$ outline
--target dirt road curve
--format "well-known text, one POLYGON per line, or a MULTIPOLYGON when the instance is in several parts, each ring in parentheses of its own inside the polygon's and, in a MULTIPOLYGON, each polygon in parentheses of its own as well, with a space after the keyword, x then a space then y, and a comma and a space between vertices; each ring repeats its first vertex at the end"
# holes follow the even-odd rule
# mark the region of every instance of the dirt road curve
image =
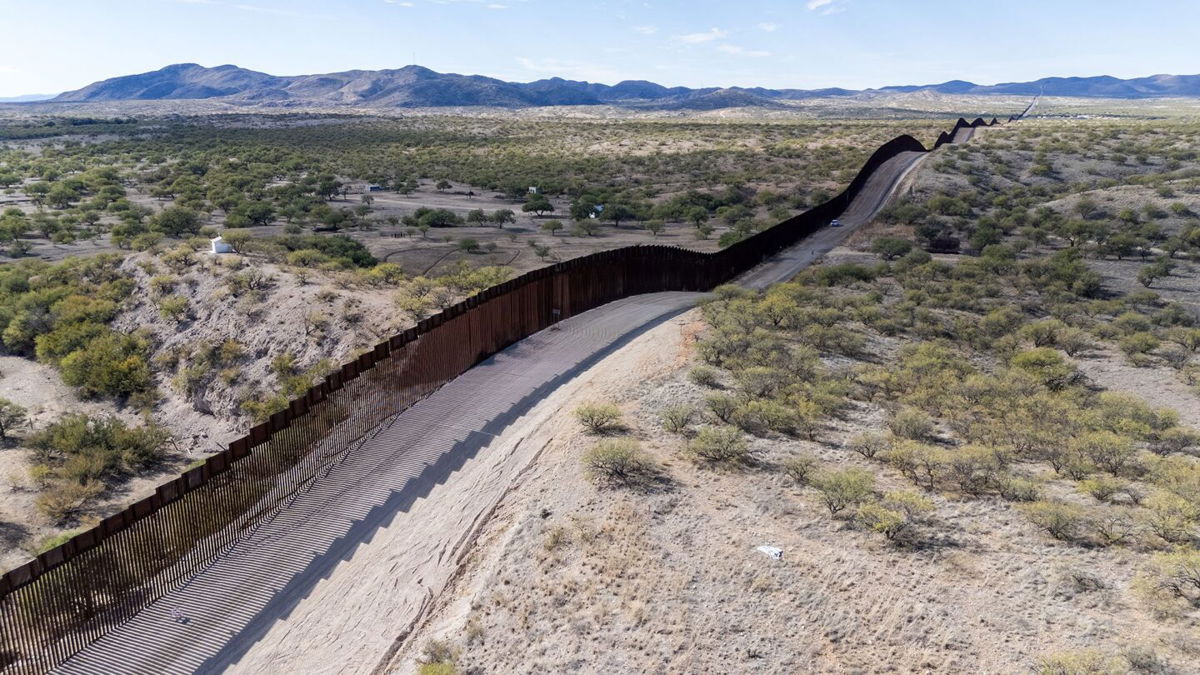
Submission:
POLYGON ((842 227, 838 228, 828 227, 812 235, 799 244, 780 253, 736 280, 739 285, 751 288, 760 289, 789 279, 799 271, 842 243, 855 229, 871 220, 883 207, 894 190, 928 154, 919 152, 907 152, 900 154, 884 163, 876 173, 871 176, 857 198, 850 205, 840 219, 842 227))
MULTIPOLYGON (((61 666, 61 673, 315 672, 370 673, 385 659, 399 636, 442 589, 481 523, 542 448, 523 443, 522 429, 535 427, 548 414, 537 403, 640 333, 686 310, 703 296, 695 293, 657 293, 625 299, 582 314, 522 341, 452 381, 429 398, 393 419, 285 510, 182 589, 165 597, 61 666)), ((891 159, 871 180, 843 217, 844 228, 827 228, 748 273, 739 283, 758 288, 789 278, 841 242, 881 208, 892 191, 925 155, 913 152, 891 159)))

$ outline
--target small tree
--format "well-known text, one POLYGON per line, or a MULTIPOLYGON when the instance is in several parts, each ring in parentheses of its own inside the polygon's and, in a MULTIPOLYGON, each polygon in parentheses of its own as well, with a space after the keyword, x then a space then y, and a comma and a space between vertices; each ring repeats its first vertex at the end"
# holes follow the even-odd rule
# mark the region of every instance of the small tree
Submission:
POLYGON ((441 179, 437 181, 435 187, 438 192, 443 192, 453 187, 453 186, 447 179, 441 179))
POLYGON ((1119 475, 1129 467, 1136 457, 1136 449, 1130 439, 1108 431, 1101 431, 1089 433, 1072 441, 1072 449, 1076 452, 1089 460, 1094 466, 1115 476, 1119 475))
POLYGON ((522 207, 522 211, 527 213, 531 212, 539 217, 548 212, 553 212, 555 209, 553 205, 545 195, 540 193, 531 194, 526 202, 522 207))
POLYGON ((896 412, 888 423, 889 428, 896 436, 916 440, 928 439, 934 434, 935 428, 932 418, 922 411, 914 408, 906 407, 896 412))
POLYGON ((1173 453, 1181 453, 1200 445, 1200 433, 1192 429, 1181 427, 1172 427, 1161 433, 1157 439, 1151 443, 1150 450, 1164 456, 1173 453))
POLYGON ((1137 280, 1145 287, 1149 288, 1158 280, 1170 276, 1174 266, 1172 261, 1165 257, 1138 270, 1137 280))
POLYGON ((24 426, 28 423, 28 418, 26 409, 19 405, 7 399, 0 398, 0 439, 7 439, 13 431, 24 426))
POLYGON ((1160 594, 1174 600, 1182 600, 1185 604, 1193 607, 1200 606, 1200 551, 1192 550, 1181 550, 1175 552, 1158 554, 1153 558, 1149 579, 1152 584, 1151 589, 1153 593, 1160 594))
POLYGON ((908 240, 896 237, 879 237, 874 242, 872 246, 872 251, 878 254, 884 260, 893 260, 902 257, 912 250, 913 244, 908 240))
POLYGON ((1024 505, 1023 509, 1030 520, 1055 538, 1066 541, 1071 541, 1078 537, 1086 515, 1084 509, 1078 505, 1061 502, 1043 501, 1038 501, 1024 505))
POLYGON ((734 464, 743 462, 748 458, 749 452, 748 444, 741 432, 736 428, 724 426, 722 427, 705 427, 698 432, 696 438, 689 443, 688 450, 697 457, 708 462, 734 464))
POLYGON ((822 500, 833 516, 849 507, 862 503, 874 492, 874 475, 870 472, 860 468, 851 467, 846 469, 829 471, 816 476, 812 484, 820 491, 822 500))
POLYGON ((818 460, 810 454, 804 453, 790 457, 783 461, 781 468, 786 475, 798 486, 803 486, 808 485, 819 466, 818 460))
POLYGON ((868 459, 874 458, 880 452, 889 448, 891 444, 890 440, 886 435, 877 433, 861 433, 853 437, 847 442, 846 447, 868 459))
POLYGON ((516 219, 513 211, 509 209, 501 209, 494 211, 490 218, 501 230, 506 223, 514 223, 516 219))
POLYGON ((195 212, 188 208, 171 206, 158 213, 153 219, 150 226, 152 230, 162 233, 167 236, 179 238, 196 234, 200 231, 199 217, 195 212))
POLYGON ((482 226, 489 222, 490 219, 487 213, 481 209, 475 209, 467 213, 466 220, 469 224, 482 226))
POLYGON ((564 225, 561 220, 556 219, 543 222, 540 226, 542 230, 548 232, 553 236, 557 234, 557 232, 563 229, 564 225))

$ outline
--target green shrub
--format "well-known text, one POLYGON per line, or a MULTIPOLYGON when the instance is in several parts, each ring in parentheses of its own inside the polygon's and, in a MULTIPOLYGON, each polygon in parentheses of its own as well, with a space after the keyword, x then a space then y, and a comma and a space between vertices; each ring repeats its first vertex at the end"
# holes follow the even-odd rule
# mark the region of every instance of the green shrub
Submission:
POLYGON ((1055 350, 1048 348, 1042 347, 1023 351, 1017 354, 1010 360, 1010 364, 1013 368, 1028 374, 1035 378, 1049 389, 1054 390, 1062 389, 1075 381, 1077 374, 1075 367, 1071 364, 1055 350))
POLYGON ((1183 549, 1172 552, 1155 554, 1142 579, 1141 595, 1164 604, 1173 604, 1183 608, 1200 607, 1200 551, 1193 549, 1183 549))
POLYGON ((808 485, 811 478, 820 464, 814 456, 806 453, 802 453, 790 457, 784 460, 781 466, 782 471, 792 480, 795 485, 802 486, 808 485))
POLYGON ((418 674, 423 675, 455 675, 458 671, 455 664, 459 656, 459 650, 446 640, 430 640, 423 646, 421 655, 418 661, 418 674))
POLYGON ((1156 440, 1151 443, 1150 449, 1157 454, 1164 455, 1175 453, 1181 453, 1200 445, 1200 433, 1193 429, 1178 427, 1172 427, 1162 432, 1156 440))
POLYGON ((740 406, 732 413, 732 422, 742 430, 752 434, 761 435, 768 431, 773 431, 789 435, 794 434, 799 426, 799 419, 795 409, 777 401, 769 400, 751 400, 740 406))
POLYGON ((104 478, 120 472, 131 472, 160 462, 167 435, 162 428, 152 425, 131 428, 116 417, 94 418, 82 413, 72 413, 64 416, 29 438, 29 446, 35 450, 36 460, 54 467, 56 476, 81 483, 104 478))
POLYGON ((862 526, 885 535, 888 540, 897 540, 908 528, 909 524, 902 513, 887 508, 876 502, 867 502, 859 505, 855 515, 855 520, 862 526))
POLYGON ((1120 493, 1128 487, 1127 481, 1108 476, 1102 476, 1085 480, 1079 482, 1079 488, 1099 501, 1104 502, 1108 502, 1115 495, 1120 493))
POLYGON ((1041 485, 1037 481, 1018 476, 1008 475, 1002 475, 998 481, 997 490, 1003 499, 1014 502, 1033 502, 1041 499, 1041 485))
POLYGON ((1027 503, 1022 507, 1027 516, 1032 522, 1055 538, 1066 541, 1073 541, 1079 538, 1082 529, 1085 523, 1086 514, 1083 508, 1077 505, 1062 502, 1042 501, 1027 503))
POLYGON ((821 499, 832 515, 836 515, 848 507, 857 505, 867 500, 873 494, 875 477, 872 473, 863 469, 851 467, 844 469, 823 472, 814 477, 812 484, 821 494, 821 499))
POLYGON ((734 414, 738 408, 738 402, 736 398, 732 396, 724 394, 710 394, 706 399, 706 404, 708 408, 720 422, 728 424, 732 422, 734 414))
POLYGON ((1196 524, 1200 519, 1200 506, 1188 499, 1164 490, 1158 490, 1144 501, 1145 510, 1140 514, 1147 529, 1165 541, 1172 543, 1182 543, 1191 540, 1195 533, 1196 524))
POLYGON ((996 487, 1000 476, 1001 464, 1000 453, 994 448, 975 445, 966 445, 945 453, 944 470, 945 477, 956 485, 962 493, 976 495, 996 487))
POLYGON ((136 393, 149 391, 152 386, 152 375, 146 359, 150 345, 142 338, 109 332, 93 339, 85 347, 66 356, 61 362, 61 369, 64 382, 79 389, 81 395, 85 397, 113 396, 118 397, 127 397, 136 393))
POLYGON ((911 491, 888 492, 880 502, 867 502, 860 504, 856 512, 856 521, 861 525, 884 535, 888 540, 897 541, 908 539, 914 526, 925 520, 928 514, 934 510, 934 505, 931 499, 911 491))
POLYGON ((83 510, 90 501, 104 492, 104 485, 98 481, 90 481, 83 483, 68 481, 54 481, 44 491, 35 498, 35 506, 40 513, 54 524, 60 524, 66 522, 83 510))
POLYGON ((10 433, 28 424, 28 419, 27 410, 23 407, 5 398, 0 398, 0 439, 7 439, 10 433))
POLYGON ((177 322, 186 318, 189 313, 189 301, 186 297, 177 295, 172 295, 161 298, 158 302, 158 306, 162 317, 177 322))
POLYGON ((633 439, 621 438, 602 441, 586 452, 582 459, 587 473, 593 480, 611 482, 627 485, 644 477, 652 470, 653 462, 641 449, 639 444, 633 439))
POLYGON ((713 463, 736 464, 745 462, 749 457, 749 447, 747 441, 737 429, 732 427, 723 426, 721 427, 707 427, 700 429, 695 438, 688 443, 687 450, 701 460, 713 463))
POLYGON ((913 248, 913 244, 908 240, 896 237, 877 237, 873 243, 871 250, 885 260, 893 260, 901 257, 909 253, 913 248))
POLYGON ((892 433, 899 437, 915 440, 921 440, 930 438, 934 435, 935 427, 933 419, 927 414, 920 410, 909 407, 904 407, 897 411, 887 423, 892 433))
POLYGON ((1136 456, 1136 449, 1129 438, 1108 431, 1090 432, 1074 439, 1070 443, 1072 451, 1087 459, 1092 465, 1115 476, 1122 474, 1134 463, 1136 456))
POLYGON ((664 429, 671 433, 681 434, 686 432, 696 413, 694 406, 688 404, 672 405, 664 409, 660 415, 664 429))
POLYGON ((700 386, 710 388, 715 388, 719 386, 719 371, 709 366, 699 365, 690 370, 688 376, 691 381, 700 386))
POLYGON ((613 403, 596 403, 584 403, 575 409, 574 415, 590 434, 600 434, 608 432, 620 426, 621 416, 621 410, 613 403))
POLYGON ((1150 332, 1139 332, 1130 335, 1120 341, 1119 345, 1122 351, 1131 357, 1150 353, 1159 347, 1162 342, 1150 332))
POLYGON ((891 441, 889 437, 883 434, 877 433, 861 433, 850 438, 846 445, 846 448, 859 454, 868 459, 874 458, 879 453, 888 449, 891 445, 891 441))

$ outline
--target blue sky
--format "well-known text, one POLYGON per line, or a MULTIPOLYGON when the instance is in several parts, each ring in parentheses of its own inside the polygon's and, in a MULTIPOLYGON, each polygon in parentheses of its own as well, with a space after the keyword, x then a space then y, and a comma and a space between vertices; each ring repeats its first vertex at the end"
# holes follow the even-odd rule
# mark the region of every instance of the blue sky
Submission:
POLYGON ((157 69, 171 63, 232 64, 280 75, 398 67, 415 62, 440 71, 488 75, 521 82, 555 76, 611 83, 626 79, 646 79, 672 86, 863 87, 965 79, 986 84, 1056 75, 1112 75, 1130 77, 1159 73, 1200 74, 1200 50, 1196 43, 1200 4, 1197 0, 982 0, 544 0, 0 0, 0 96, 60 92, 108 77, 157 69))

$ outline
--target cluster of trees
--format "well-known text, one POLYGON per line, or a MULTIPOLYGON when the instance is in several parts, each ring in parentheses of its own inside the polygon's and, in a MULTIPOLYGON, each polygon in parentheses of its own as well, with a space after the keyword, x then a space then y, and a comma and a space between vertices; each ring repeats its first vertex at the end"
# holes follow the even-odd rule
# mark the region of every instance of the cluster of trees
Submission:
POLYGON ((466 260, 459 260, 451 272, 433 278, 418 276, 400 281, 395 300, 397 308, 414 320, 419 320, 438 310, 444 309, 487 288, 504 282, 513 277, 513 269, 503 266, 484 266, 473 268, 466 260))
POLYGON ((1165 255, 1141 279, 1147 286, 1171 271, 1169 260, 1180 253, 1195 255, 1200 219, 1180 197, 1179 191, 1200 192, 1200 172, 1186 166, 1200 149, 1187 142, 1191 128, 1185 124, 1167 134, 1132 124, 1095 128, 1054 125, 1028 127, 1012 133, 987 135, 973 144, 946 148, 936 168, 969 185, 897 204, 887 215, 895 221, 914 226, 920 242, 932 250, 957 250, 960 246, 976 252, 1004 240, 1022 249, 1040 247, 1057 240, 1096 257, 1148 259, 1165 255), (1121 185, 1152 189, 1155 195, 1144 197, 1142 203, 1109 208, 1092 192, 1121 185), (1087 166, 1083 180, 1070 166, 1087 166))
MULTIPOLYGON (((63 244, 111 231, 116 245, 144 250, 163 237, 195 236, 210 214, 221 213, 230 228, 249 228, 276 222, 336 230, 365 225, 373 209, 368 194, 355 206, 338 206, 330 201, 346 197, 351 182, 365 181, 405 192, 414 191, 421 179, 438 180, 439 190, 455 181, 494 190, 523 203, 523 211, 540 216, 556 211, 547 193, 573 197, 573 218, 589 218, 593 206, 604 204, 608 223, 641 222, 655 234, 665 221, 692 222, 703 230, 708 219, 721 218, 737 231, 725 241, 730 243, 762 226, 740 206, 767 208, 774 222, 817 199, 862 163, 864 150, 888 137, 896 126, 847 123, 712 124, 623 122, 613 125, 552 121, 501 121, 501 133, 482 132, 472 120, 445 119, 418 122, 393 120, 272 128, 215 128, 202 124, 174 124, 151 137, 132 134, 136 125, 116 130, 116 141, 46 146, 39 155, 17 148, 0 150, 0 188, 24 190, 43 209, 33 216, 11 215, 0 227, 0 236, 17 256, 29 250, 20 237, 33 233, 63 244), (163 214, 127 199, 131 184, 177 208, 163 214), (756 203, 747 201, 744 187, 731 197, 726 186, 768 185, 756 203), (663 150, 647 154, 617 150, 628 138, 642 138, 645 146, 663 150), (866 144, 825 142, 813 148, 813 139, 851 136, 866 144), (695 133, 703 131, 705 141, 697 147, 695 133), (530 195, 528 186, 540 186, 540 192, 530 195)), ((410 227, 443 227, 460 222, 452 213, 434 210, 414 215, 410 227)), ((485 222, 505 225, 493 212, 485 222)))
POLYGON ((131 400, 138 406, 148 405, 156 398, 147 357, 150 350, 150 343, 142 336, 117 333, 107 325, 116 315, 120 305, 135 289, 135 283, 120 271, 120 256, 103 255, 85 259, 70 259, 58 264, 29 261, 0 266, 0 338, 6 351, 59 367, 65 382, 76 387, 83 396, 107 396, 131 400))
POLYGON ((225 230, 222 234, 222 239, 240 253, 260 255, 271 261, 302 267, 320 267, 331 269, 373 268, 380 263, 360 241, 340 235, 328 236, 308 235, 255 236, 252 230, 225 230))

